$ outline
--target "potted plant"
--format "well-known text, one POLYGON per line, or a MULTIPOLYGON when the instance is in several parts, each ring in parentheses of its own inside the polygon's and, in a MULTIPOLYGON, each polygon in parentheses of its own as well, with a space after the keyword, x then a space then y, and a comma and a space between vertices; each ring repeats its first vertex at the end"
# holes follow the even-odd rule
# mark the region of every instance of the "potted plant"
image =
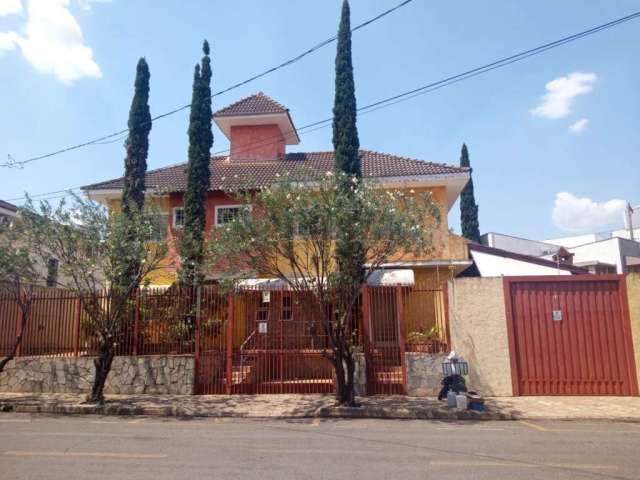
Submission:
POLYGON ((406 338, 406 342, 412 351, 426 353, 433 353, 438 350, 438 348, 440 337, 440 331, 437 326, 433 326, 426 330, 424 326, 419 330, 410 332, 406 338))

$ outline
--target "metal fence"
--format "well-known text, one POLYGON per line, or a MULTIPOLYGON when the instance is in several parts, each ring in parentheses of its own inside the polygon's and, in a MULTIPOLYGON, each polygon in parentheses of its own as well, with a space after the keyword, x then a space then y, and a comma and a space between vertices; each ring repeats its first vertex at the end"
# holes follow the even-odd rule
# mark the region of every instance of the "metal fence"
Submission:
MULTIPOLYGON (((295 292, 283 287, 264 289, 260 287, 240 288, 231 293, 222 292, 216 285, 191 289, 140 289, 129 299, 122 323, 116 330, 116 355, 172 355, 193 354, 196 359, 196 393, 324 393, 333 391, 333 370, 326 354, 330 347, 318 309, 311 292, 295 292)), ((448 347, 446 291, 422 285, 366 286, 355 310, 353 331, 357 346, 366 358, 367 377, 371 393, 403 393, 406 385, 405 352, 443 353, 448 347)), ((85 300, 59 288, 39 291, 32 304, 32 310, 18 356, 88 356, 97 354, 96 338, 86 312, 85 300)), ((12 299, 0 296, 0 355, 5 355, 12 349, 20 323, 20 311, 12 299)), ((99 295, 98 299, 106 309, 111 301, 108 295, 99 295)))

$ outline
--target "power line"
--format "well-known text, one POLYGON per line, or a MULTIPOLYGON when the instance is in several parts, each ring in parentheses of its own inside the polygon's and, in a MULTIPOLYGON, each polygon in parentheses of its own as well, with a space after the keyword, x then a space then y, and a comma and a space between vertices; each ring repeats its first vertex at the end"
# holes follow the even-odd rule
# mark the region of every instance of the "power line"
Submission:
MULTIPOLYGON (((64 153, 92 145, 115 143, 119 139, 111 140, 115 137, 118 137, 129 132, 129 127, 122 130, 85 142, 70 146, 56 151, 19 161, 10 158, 6 163, 0 164, 0 167, 13 168, 23 168, 25 164, 52 157, 64 153)), ((315 45, 298 55, 264 71, 212 94, 211 98, 216 97, 252 82, 276 71, 291 65, 329 44, 333 43, 337 38, 337 34, 315 45)), ((359 30, 381 19, 412 2, 414 0, 404 0, 395 6, 386 10, 374 17, 359 24, 351 29, 352 32, 359 30)), ((159 120, 175 114, 191 107, 191 104, 187 104, 151 118, 151 122, 159 120)), ((143 126, 146 122, 139 125, 143 126)))
MULTIPOLYGON (((592 28, 585 30, 519 53, 488 63, 422 86, 379 100, 358 108, 358 114, 364 115, 396 104, 439 89, 512 64, 561 46, 640 17, 640 11, 634 13, 592 28)), ((302 126, 296 130, 301 134, 306 134, 329 126, 334 118, 330 117, 302 126)), ((248 144, 247 147, 266 146, 276 143, 280 136, 270 138, 248 144)), ((76 190, 82 187, 35 195, 32 198, 69 191, 76 190)), ((212 152, 212 156, 228 153, 229 149, 212 152)), ((25 196, 8 200, 23 200, 25 196)), ((293 131, 283 133, 286 135, 294 132, 293 131)))

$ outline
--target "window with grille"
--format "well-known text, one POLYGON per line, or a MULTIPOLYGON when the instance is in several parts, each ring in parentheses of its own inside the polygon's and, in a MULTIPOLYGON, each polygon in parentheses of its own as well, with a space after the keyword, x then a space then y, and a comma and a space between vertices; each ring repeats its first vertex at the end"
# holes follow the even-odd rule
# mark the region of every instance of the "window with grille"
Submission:
POLYGON ((184 207, 176 207, 174 208, 173 209, 173 228, 176 229, 182 229, 184 226, 185 218, 185 214, 184 207))
POLYGON ((237 218, 240 213, 243 209, 251 211, 251 205, 230 205, 228 206, 216 206, 215 211, 215 226, 222 226, 228 223, 237 218))

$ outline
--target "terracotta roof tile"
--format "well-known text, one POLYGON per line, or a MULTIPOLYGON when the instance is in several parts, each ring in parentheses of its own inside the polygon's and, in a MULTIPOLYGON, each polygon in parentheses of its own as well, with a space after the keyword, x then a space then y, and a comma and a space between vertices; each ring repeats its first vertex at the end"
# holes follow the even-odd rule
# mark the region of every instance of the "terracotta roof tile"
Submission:
MULTIPOLYGON (((210 162, 210 190, 222 190, 242 183, 243 186, 257 188, 271 185, 277 181, 278 176, 287 173, 294 175, 301 175, 310 180, 316 179, 327 171, 334 170, 334 153, 330 151, 320 152, 288 153, 284 160, 232 160, 225 156, 213 157, 210 162)), ((412 176, 459 174, 469 172, 468 168, 457 167, 365 150, 360 150, 364 178, 382 178, 412 176)), ((185 163, 149 171, 146 177, 146 186, 169 192, 180 192, 186 189, 185 163)), ((124 179, 120 178, 85 186, 83 190, 122 189, 124 179)))
POLYGON ((286 113, 288 109, 268 96, 260 92, 255 94, 247 97, 219 110, 213 114, 213 117, 250 115, 286 113))

